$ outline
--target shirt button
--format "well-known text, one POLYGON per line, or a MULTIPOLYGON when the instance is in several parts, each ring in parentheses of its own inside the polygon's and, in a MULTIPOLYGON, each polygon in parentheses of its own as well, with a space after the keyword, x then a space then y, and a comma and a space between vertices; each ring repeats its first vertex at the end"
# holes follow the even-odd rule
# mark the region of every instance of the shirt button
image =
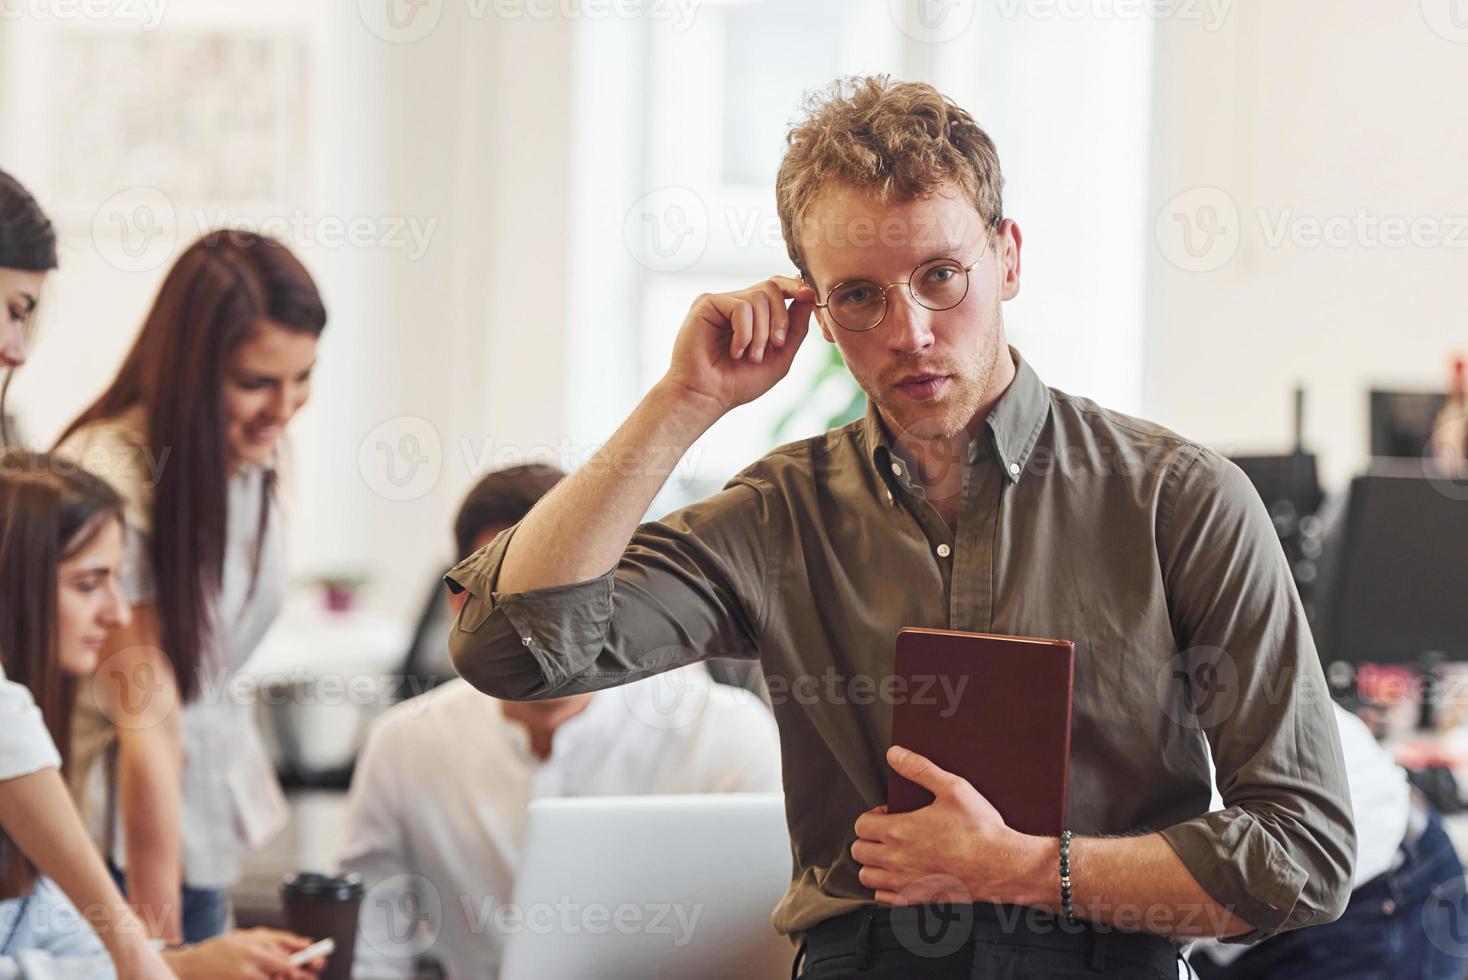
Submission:
POLYGON ((1020 465, 1017 463, 1011 463, 1009 466, 1009 471, 1011 475, 1018 475, 1020 471, 1020 465))
POLYGON ((944 543, 937 546, 936 551, 939 557, 946 558, 951 554, 951 549, 949 545, 944 543))
POLYGON ((533 641, 531 636, 528 635, 521 637, 522 643, 524 646, 529 647, 531 646, 533 641))
POLYGON ((900 463, 894 462, 891 467, 892 472, 896 475, 901 476, 902 474, 902 468, 900 463))

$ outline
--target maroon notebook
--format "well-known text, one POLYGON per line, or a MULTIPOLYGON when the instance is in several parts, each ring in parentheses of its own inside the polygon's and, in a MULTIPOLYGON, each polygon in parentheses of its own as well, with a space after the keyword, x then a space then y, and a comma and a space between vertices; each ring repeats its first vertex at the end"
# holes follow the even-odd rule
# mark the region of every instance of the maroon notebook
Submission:
MULTIPOLYGON (((1065 822, 1075 644, 1066 641, 905 627, 897 636, 894 673, 906 682, 895 690, 892 726, 892 742, 916 752, 948 771, 964 777, 994 805, 1008 826, 1028 834, 1059 836, 1065 822)), ((934 799, 930 792, 889 770, 888 811, 905 812, 928 805, 934 799)))

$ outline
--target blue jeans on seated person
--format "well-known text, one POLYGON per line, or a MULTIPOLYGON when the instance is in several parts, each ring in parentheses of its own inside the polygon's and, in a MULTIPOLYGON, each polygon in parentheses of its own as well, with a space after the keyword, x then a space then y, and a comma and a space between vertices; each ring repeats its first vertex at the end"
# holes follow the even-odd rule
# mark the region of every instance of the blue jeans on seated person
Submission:
MULTIPOLYGON (((181 890, 181 923, 184 943, 195 944, 222 934, 227 930, 230 916, 230 904, 227 890, 221 889, 202 889, 190 887, 186 883, 181 890)), ((124 872, 108 860, 108 866, 122 894, 126 899, 126 884, 124 872)))
POLYGON ((1403 844, 1404 859, 1400 866, 1360 886, 1352 894, 1345 912, 1336 921, 1267 939, 1227 966, 1218 966, 1202 952, 1191 957, 1192 966, 1203 980, 1386 980, 1463 980, 1468 962, 1468 896, 1463 867, 1435 810, 1418 840, 1403 844))

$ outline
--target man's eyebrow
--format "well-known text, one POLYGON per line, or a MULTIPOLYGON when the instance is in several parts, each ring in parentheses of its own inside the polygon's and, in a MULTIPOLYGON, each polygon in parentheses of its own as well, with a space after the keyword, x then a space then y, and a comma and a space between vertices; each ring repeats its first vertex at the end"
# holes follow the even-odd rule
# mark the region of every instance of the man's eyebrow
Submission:
MULTIPOLYGON (((929 262, 940 259, 946 259, 963 262, 972 250, 966 243, 958 243, 949 243, 936 247, 907 270, 909 274, 918 267, 929 262)), ((842 276, 833 277, 831 281, 832 286, 855 281, 876 281, 878 277, 863 273, 854 273, 842 276)))

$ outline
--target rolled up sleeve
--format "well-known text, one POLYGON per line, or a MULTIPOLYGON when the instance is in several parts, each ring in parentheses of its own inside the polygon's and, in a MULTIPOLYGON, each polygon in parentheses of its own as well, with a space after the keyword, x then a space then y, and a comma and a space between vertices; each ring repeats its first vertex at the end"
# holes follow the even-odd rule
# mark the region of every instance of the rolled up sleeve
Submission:
POLYGON ((1252 942, 1280 932, 1331 921, 1344 911, 1351 889, 1356 840, 1342 750, 1322 669, 1287 563, 1262 501, 1237 466, 1206 449, 1179 463, 1165 476, 1158 528, 1159 550, 1192 718, 1207 735, 1225 808, 1162 829, 1161 833, 1205 892, 1254 928, 1229 942, 1252 942))
MULTIPOLYGON (((497 592, 497 579, 517 524, 450 571, 445 580, 453 591, 470 593, 450 633, 450 654, 456 670, 477 689, 506 700, 530 700, 596 690, 621 684, 710 657, 757 658, 757 636, 765 608, 770 567, 771 514, 758 483, 740 475, 716 495, 638 528, 618 565, 603 576, 583 582, 512 594, 497 592)), ((574 549, 573 539, 556 545, 574 549)))

